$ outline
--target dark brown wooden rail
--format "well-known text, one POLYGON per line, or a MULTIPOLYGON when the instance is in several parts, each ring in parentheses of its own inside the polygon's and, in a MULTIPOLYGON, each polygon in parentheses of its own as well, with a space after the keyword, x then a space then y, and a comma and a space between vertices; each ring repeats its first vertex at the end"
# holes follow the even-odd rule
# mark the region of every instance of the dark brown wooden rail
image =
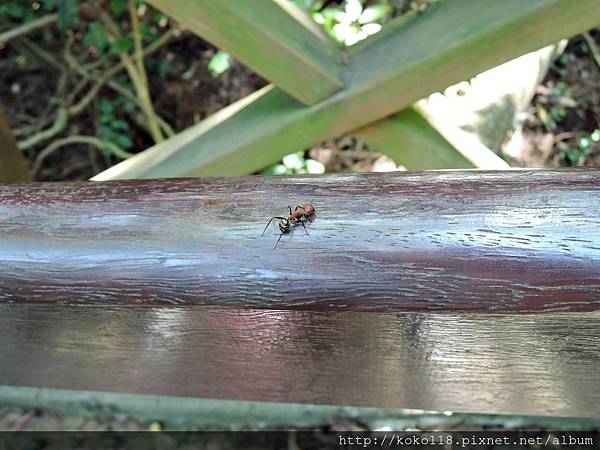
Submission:
POLYGON ((600 171, 450 172, 334 175, 285 178, 189 179, 179 180, 7 185, 0 187, 0 302, 146 306, 209 305, 237 307, 393 311, 480 311, 513 312, 583 311, 600 310, 600 171), (278 234, 276 222, 262 238, 263 227, 272 215, 286 215, 287 207, 307 202, 317 208, 317 218, 308 226, 310 237, 299 226, 273 250, 278 234))
POLYGON ((569 171, 452 172, 332 175, 319 177, 215 179, 9 185, 0 186, 0 384, 39 387, 250 400, 564 416, 600 416, 600 170, 569 171), (273 250, 277 235, 276 223, 263 238, 260 234, 269 218, 306 201, 317 207, 317 218, 308 225, 310 237, 299 227, 273 250))

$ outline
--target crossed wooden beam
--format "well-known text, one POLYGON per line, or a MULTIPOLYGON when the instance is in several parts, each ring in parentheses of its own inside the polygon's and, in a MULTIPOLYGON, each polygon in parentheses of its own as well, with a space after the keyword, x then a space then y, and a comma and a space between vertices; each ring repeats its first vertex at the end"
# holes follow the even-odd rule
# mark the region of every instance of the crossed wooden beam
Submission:
POLYGON ((93 180, 220 175, 239 175, 260 169, 287 154, 304 149, 322 140, 349 132, 368 141, 376 141, 376 148, 400 163, 417 159, 426 151, 431 168, 482 167, 431 130, 431 125, 411 106, 419 99, 520 55, 600 25, 600 11, 596 0, 441 0, 422 14, 401 17, 389 23, 381 32, 350 48, 342 48, 327 35, 302 11, 286 0, 148 0, 154 5, 198 35, 234 56, 272 84, 231 105, 170 139, 154 146, 96 176, 93 180))

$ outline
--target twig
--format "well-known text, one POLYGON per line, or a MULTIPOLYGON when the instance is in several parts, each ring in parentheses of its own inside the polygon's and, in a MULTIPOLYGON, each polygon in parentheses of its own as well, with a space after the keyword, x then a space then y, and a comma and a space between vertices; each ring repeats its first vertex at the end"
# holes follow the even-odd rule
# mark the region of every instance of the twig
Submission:
MULTIPOLYGON (((69 115, 76 115, 83 111, 95 97, 102 87, 121 71, 125 69, 125 65, 121 62, 110 69, 102 75, 79 102, 69 108, 69 115)), ((173 39, 181 35, 178 31, 173 29, 166 32, 158 39, 143 50, 143 56, 145 57, 154 53, 173 39)), ((169 137, 174 133, 171 127, 162 119, 152 111, 153 116, 169 137), (164 124, 168 125, 165 128, 164 124)), ((138 106, 142 107, 142 102, 136 102, 138 106)), ((150 111, 143 110, 147 115, 150 111)), ((86 70, 88 74, 90 73, 86 70)))
MULTIPOLYGON (((52 138, 66 128, 68 124, 68 118, 76 116, 83 112, 105 84, 127 98, 138 106, 147 118, 146 122, 157 124, 160 136, 166 135, 170 137, 175 134, 173 128, 163 119, 154 112, 151 101, 146 102, 132 94, 124 87, 110 80, 126 67, 123 61, 110 69, 98 79, 82 66, 77 61, 70 52, 71 38, 65 48, 65 58, 69 64, 73 68, 88 81, 97 81, 76 105, 70 105, 74 98, 73 92, 67 99, 66 105, 59 108, 52 126, 19 142, 18 146, 21 150, 25 150, 52 138)), ((22 35, 18 43, 36 54, 44 61, 60 71, 61 76, 55 97, 59 97, 65 86, 67 74, 63 66, 44 50, 22 35)), ((160 38, 142 50, 142 58, 155 52, 175 38, 179 38, 182 34, 180 30, 172 29, 163 34, 160 38)), ((31 132, 32 128, 28 127, 18 131, 17 135, 24 135, 26 131, 31 132)), ((152 129, 148 127, 148 131, 154 136, 152 129)), ((39 130, 40 125, 32 129, 35 131, 39 130)), ((113 24, 112 29, 117 26, 113 24)))
POLYGON ((42 118, 36 118, 34 125, 26 125, 19 128, 13 128, 13 135, 17 138, 30 135, 37 132, 44 127, 50 122, 50 118, 46 114, 42 114, 42 118))
POLYGON ((592 36, 587 32, 583 32, 583 36, 589 46, 595 61, 598 66, 600 67, 600 51, 592 36))
MULTIPOLYGON (((64 102, 58 109, 53 125, 49 128, 39 132, 33 135, 28 138, 18 142, 19 149, 24 150, 28 149, 42 142, 51 138, 62 131, 68 125, 68 112, 64 102)), ((67 83, 68 73, 61 65, 60 68, 60 75, 55 93, 55 97, 58 98, 62 97, 67 83)), ((44 53, 45 51, 33 44, 32 50, 44 53)), ((72 42, 72 38, 67 40, 66 49, 69 49, 72 42)), ((26 42, 26 37, 21 39, 26 42)))
MULTIPOLYGON (((148 89, 144 82, 143 74, 139 72, 130 56, 126 52, 122 52, 119 56, 129 75, 139 100, 144 104, 145 111, 153 111, 153 108, 148 89)), ((108 32, 107 37, 112 42, 121 37, 118 25, 114 21, 105 11, 101 15, 101 19, 105 26, 108 32)), ((147 115, 148 127, 155 143, 165 140, 160 128, 151 115, 147 115)), ((137 20, 137 16, 134 11, 132 18, 132 23, 137 20)))
MULTIPOLYGON (((124 96, 134 103, 143 111, 146 116, 151 116, 162 128, 167 136, 171 136, 175 134, 175 132, 169 124, 152 110, 151 111, 147 110, 145 105, 134 95, 121 85, 113 81, 108 81, 107 85, 112 89, 124 96)), ((89 80, 95 80, 94 75, 90 74, 84 67, 80 65, 73 55, 66 53, 65 58, 70 66, 78 73, 89 80)), ((84 110, 79 104, 73 106, 71 113, 77 114, 84 110)), ((84 101, 88 102, 88 97, 87 93, 85 97, 80 103, 84 101)), ((101 79, 109 78, 106 74, 101 79)), ((97 89, 101 88, 102 84, 98 84, 97 89)), ((93 96, 89 96, 89 100, 93 99, 93 96)), ((125 67, 121 66, 121 70, 125 67)), ((83 107, 87 106, 85 103, 83 107)), ((92 89, 96 87, 95 85, 92 89)))
POLYGON ((137 15, 137 9, 136 0, 129 0, 129 13, 131 18, 133 39, 134 43, 134 55, 138 72, 141 80, 147 89, 148 85, 147 75, 145 70, 144 61, 142 41, 138 16, 137 15))
POLYGON ((41 64, 42 68, 49 67, 55 69, 58 73, 62 73, 64 71, 64 67, 57 61, 56 57, 52 55, 26 37, 20 37, 13 45, 21 51, 32 55, 41 64))
POLYGON ((44 16, 30 22, 25 23, 0 34, 0 43, 5 43, 12 39, 17 37, 22 36, 31 32, 45 27, 53 24, 58 21, 58 14, 50 14, 45 16, 44 16))
POLYGON ((570 139, 576 136, 576 133, 571 131, 567 131, 569 132, 563 132, 556 135, 553 137, 555 143, 565 140, 570 139))
POLYGON ((102 140, 98 138, 91 136, 74 135, 54 141, 40 152, 35 159, 32 170, 34 174, 38 173, 44 160, 58 149, 63 146, 71 144, 76 144, 80 143, 92 145, 100 149, 107 149, 113 153, 116 156, 122 159, 126 159, 134 155, 128 152, 127 152, 111 142, 102 140))
MULTIPOLYGON (((18 142, 17 146, 22 150, 26 150, 42 142, 51 138, 62 131, 68 125, 68 115, 67 110, 64 106, 60 106, 57 112, 52 126, 33 135, 28 138, 18 142)), ((55 97, 60 97, 64 91, 67 80, 67 72, 63 70, 56 86, 55 97)))
MULTIPOLYGON (((66 99, 66 104, 69 105, 73 105, 74 101, 83 90, 89 82, 89 80, 85 78, 81 78, 77 83, 72 89, 70 89, 69 93, 66 99)), ((69 106, 69 110, 71 107, 73 106, 69 106)))
POLYGON ((67 123, 67 113, 66 108, 62 107, 58 110, 55 121, 51 127, 40 132, 28 138, 18 142, 18 147, 22 150, 26 150, 46 140, 50 139, 54 136, 62 131, 66 127, 67 123))
POLYGON ((175 132, 171 126, 162 118, 158 115, 152 110, 145 110, 146 106, 133 94, 127 90, 127 89, 116 82, 112 81, 108 83, 108 86, 137 105, 142 111, 146 116, 150 116, 158 123, 168 137, 175 135, 175 132))
MULTIPOLYGON (((5 43, 12 39, 24 36, 24 35, 45 27, 55 24, 59 19, 59 14, 55 13, 46 15, 26 23, 17 26, 0 34, 0 43, 5 43)), ((75 13, 78 13, 80 9, 86 3, 82 2, 76 7, 75 13)))

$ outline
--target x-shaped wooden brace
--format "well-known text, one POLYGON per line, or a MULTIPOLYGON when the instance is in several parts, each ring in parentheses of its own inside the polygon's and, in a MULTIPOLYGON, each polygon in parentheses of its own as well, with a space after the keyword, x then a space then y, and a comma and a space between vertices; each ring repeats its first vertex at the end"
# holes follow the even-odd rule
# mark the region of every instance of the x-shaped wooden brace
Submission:
POLYGON ((378 34, 350 48, 341 48, 289 0, 148 0, 154 5, 202 37, 224 50, 273 83, 220 111, 202 122, 98 175, 94 180, 215 175, 239 175, 260 169, 289 153, 304 149, 322 140, 349 132, 375 144, 377 149, 399 161, 404 158, 427 159, 429 165, 448 168, 477 166, 474 162, 453 149, 444 138, 431 132, 429 124, 411 105, 421 98, 520 55, 599 25, 600 9, 595 0, 441 0, 422 14, 399 18, 391 22, 378 34))

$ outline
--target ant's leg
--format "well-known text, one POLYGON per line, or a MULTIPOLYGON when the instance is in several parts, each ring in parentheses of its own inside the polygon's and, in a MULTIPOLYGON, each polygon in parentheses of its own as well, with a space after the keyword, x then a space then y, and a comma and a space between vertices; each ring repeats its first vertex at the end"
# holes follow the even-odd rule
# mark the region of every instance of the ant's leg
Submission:
POLYGON ((308 232, 307 231, 307 230, 303 221, 299 222, 301 223, 304 229, 305 233, 309 236, 310 236, 308 232))
POLYGON ((291 218, 292 214, 291 206, 288 205, 289 212, 289 214, 291 218))
POLYGON ((281 233, 274 247, 273 246, 273 250, 276 249, 276 248, 284 233, 281 233))
POLYGON ((275 219, 284 219, 286 218, 275 216, 270 219, 262 233, 261 237, 265 235, 266 230, 274 218, 275 219))
POLYGON ((268 222, 264 229, 262 235, 261 233, 261 237, 265 235, 266 230, 272 221, 275 217, 272 217, 268 222))

